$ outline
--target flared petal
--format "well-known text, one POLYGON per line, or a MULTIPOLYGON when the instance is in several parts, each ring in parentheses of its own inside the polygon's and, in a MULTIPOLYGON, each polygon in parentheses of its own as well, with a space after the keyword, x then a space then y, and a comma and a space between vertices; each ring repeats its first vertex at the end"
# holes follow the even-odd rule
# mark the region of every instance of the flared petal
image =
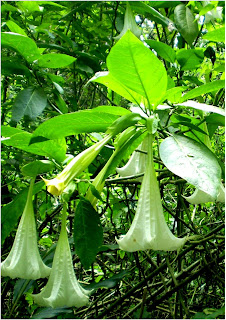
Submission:
POLYGON ((148 140, 149 138, 148 162, 142 183, 136 212, 131 226, 126 235, 117 240, 120 249, 131 252, 148 249, 170 251, 176 250, 183 246, 187 238, 178 238, 173 235, 167 225, 164 217, 159 188, 155 172, 152 151, 152 135, 148 134, 148 140))
POLYGON ((79 283, 75 275, 73 267, 71 252, 69 245, 67 233, 66 228, 66 218, 62 223, 60 236, 57 245, 55 253, 53 262, 52 269, 49 279, 46 285, 39 294, 33 294, 34 302, 41 306, 56 308, 65 306, 68 307, 81 307, 87 305, 89 301, 88 295, 90 291, 83 289, 79 283))
MULTIPOLYGON (((124 167, 120 168, 116 168, 117 173, 122 177, 125 177, 137 175, 145 172, 146 165, 147 161, 147 154, 144 153, 147 152, 148 148, 148 137, 146 136, 143 141, 138 147, 138 150, 140 150, 144 152, 134 151, 129 160, 124 167)), ((142 182, 143 177, 139 177, 133 180, 142 182)))
POLYGON ((219 190, 219 192, 216 200, 208 194, 203 191, 196 189, 192 195, 188 197, 184 197, 189 203, 194 204, 200 204, 210 202, 220 202, 225 203, 225 189, 222 183, 221 184, 219 190))
POLYGON ((99 153, 106 143, 111 139, 111 135, 107 135, 106 137, 92 146, 85 150, 79 154, 73 159, 70 162, 64 169, 63 171, 54 178, 50 180, 44 179, 43 179, 47 187, 48 192, 56 196, 58 196, 62 194, 64 190, 72 180, 83 172, 91 163, 99 153))
POLYGON ((51 269, 44 264, 42 260, 38 249, 37 242, 36 226, 35 222, 32 199, 32 195, 34 180, 30 184, 27 200, 24 211, 21 218, 16 234, 12 248, 8 256, 1 265, 2 276, 8 276, 12 278, 32 279, 33 280, 40 278, 48 277, 50 273, 51 269))

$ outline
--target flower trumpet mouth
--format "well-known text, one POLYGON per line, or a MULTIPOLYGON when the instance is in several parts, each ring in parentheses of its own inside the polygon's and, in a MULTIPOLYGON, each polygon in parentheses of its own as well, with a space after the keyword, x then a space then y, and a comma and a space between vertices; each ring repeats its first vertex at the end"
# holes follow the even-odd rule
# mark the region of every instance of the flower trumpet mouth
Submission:
POLYGON ((187 238, 178 238, 174 236, 168 227, 165 220, 162 206, 160 193, 154 167, 152 146, 153 140, 153 134, 148 134, 149 143, 148 146, 148 160, 146 169, 141 186, 141 189, 136 212, 134 219, 130 228, 126 235, 120 237, 120 239, 116 239, 120 249, 130 252, 149 249, 158 250, 171 251, 176 250, 183 246, 187 238))
POLYGON ((27 200, 24 211, 21 218, 16 234, 14 241, 13 246, 7 258, 2 262, 1 268, 2 276, 8 276, 12 278, 32 279, 33 280, 40 278, 48 277, 50 273, 51 269, 44 264, 39 253, 37 243, 36 227, 35 222, 32 200, 32 194, 34 182, 34 178, 31 183, 29 188, 27 200))
POLYGON ((183 196, 189 203, 194 204, 200 204, 210 202, 220 202, 224 203, 225 201, 225 189, 222 183, 221 182, 218 194, 216 199, 215 199, 207 193, 199 189, 196 189, 192 195, 188 197, 183 196))

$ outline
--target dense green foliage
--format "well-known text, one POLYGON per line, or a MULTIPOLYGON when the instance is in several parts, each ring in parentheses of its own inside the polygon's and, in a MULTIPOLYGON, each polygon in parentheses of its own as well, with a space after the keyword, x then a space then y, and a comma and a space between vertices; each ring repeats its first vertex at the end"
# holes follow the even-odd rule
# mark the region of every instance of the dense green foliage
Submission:
MULTIPOLYGON (((47 284, 47 279, 30 280, 2 277, 2 317, 11 319, 76 318, 98 318, 203 319, 224 318, 224 209, 223 205, 224 183, 224 80, 225 28, 224 1, 91 1, 1 1, 2 19, 2 206, 2 260, 6 259, 13 245, 19 221, 29 197, 29 184, 34 180, 33 201, 40 254, 46 265, 51 268, 55 251, 60 258, 61 253, 56 247, 61 226, 63 203, 67 203, 67 229, 76 277, 85 289, 92 290, 89 305, 84 307, 41 307, 34 302, 34 296, 47 284), (187 240, 181 249, 172 251, 152 250, 121 250, 116 241, 129 230, 138 206, 141 215, 148 211, 148 205, 154 210, 162 210, 171 234, 187 240), (144 206, 139 205, 141 185, 144 168, 140 157, 139 168, 117 170, 125 165, 132 154, 146 154, 148 150, 139 147, 147 136, 152 138, 151 158, 154 162, 149 172, 156 172, 159 185, 145 176, 146 186, 142 198, 161 199, 155 209, 154 200, 144 206), (73 170, 69 170, 68 163, 73 163, 73 170), (62 180, 54 180, 60 173, 62 180)), ((159 233, 159 244, 165 235, 159 233)), ((62 241, 67 244, 66 235, 62 241)), ((145 238, 147 228, 143 232, 145 238)))

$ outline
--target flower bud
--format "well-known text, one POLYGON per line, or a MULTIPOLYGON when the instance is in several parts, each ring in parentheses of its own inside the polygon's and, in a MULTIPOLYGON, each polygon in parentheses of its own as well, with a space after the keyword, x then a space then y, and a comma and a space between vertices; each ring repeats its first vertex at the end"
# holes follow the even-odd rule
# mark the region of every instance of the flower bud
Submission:
POLYGON ((91 163, 99 153, 104 146, 111 139, 112 135, 107 135, 105 138, 90 147, 79 154, 73 159, 70 162, 64 169, 64 170, 53 179, 49 180, 43 179, 47 187, 48 192, 49 192, 53 195, 57 196, 61 195, 64 190, 71 181, 73 179, 82 173, 91 163))

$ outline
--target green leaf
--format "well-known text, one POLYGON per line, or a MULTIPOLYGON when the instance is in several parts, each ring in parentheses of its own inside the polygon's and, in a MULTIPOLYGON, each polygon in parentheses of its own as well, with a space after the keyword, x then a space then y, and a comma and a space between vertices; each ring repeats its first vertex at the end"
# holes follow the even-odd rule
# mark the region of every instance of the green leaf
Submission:
POLYGON ((131 113, 130 111, 122 107, 118 106, 110 106, 102 105, 104 106, 99 106, 94 108, 94 109, 91 110, 94 112, 107 113, 120 116, 125 115, 131 113))
POLYGON ((175 135, 167 138, 160 144, 160 156, 163 162, 167 168, 175 174, 182 178, 186 180, 197 188, 209 194, 216 200, 218 193, 221 181, 221 169, 219 165, 218 161, 215 156, 207 147, 200 143, 184 136, 175 135))
POLYGON ((225 116, 218 114, 212 114, 208 115, 205 119, 206 122, 210 124, 216 124, 218 126, 225 126, 225 116))
POLYGON ((59 115, 44 122, 34 131, 33 136, 34 137, 40 136, 45 137, 49 139, 54 139, 61 138, 66 136, 73 135, 81 133, 100 132, 105 132, 108 127, 119 117, 112 114, 94 112, 91 110, 86 110, 84 111, 80 111, 68 114, 59 115))
POLYGON ((22 11, 29 14, 36 11, 39 12, 40 12, 39 2, 37 1, 20 1, 17 5, 22 11))
POLYGON ((181 67, 181 70, 185 70, 196 69, 200 66, 204 59, 204 53, 203 49, 181 49, 177 52, 176 56, 177 60, 181 67))
POLYGON ((37 89, 33 88, 28 88, 21 91, 20 91, 16 98, 12 108, 12 121, 18 122, 23 116, 27 116, 32 120, 36 119, 38 115, 40 115, 45 108, 47 104, 47 97, 45 93, 41 88, 37 89))
POLYGON ((175 24, 178 30, 182 36, 190 46, 191 46, 193 42, 196 38, 197 37, 199 32, 197 20, 196 22, 193 14, 190 9, 183 4, 179 4, 175 9, 174 14, 174 18, 175 24))
POLYGON ((167 90, 164 98, 165 99, 169 100, 172 103, 176 103, 180 101, 182 96, 182 92, 183 92, 188 88, 184 86, 178 86, 180 87, 175 87, 167 90))
POLYGON ((163 65, 153 53, 139 40, 135 37, 129 29, 124 36, 113 46, 107 58, 107 65, 111 75, 131 90, 146 98, 148 105, 146 106, 151 109, 155 109, 163 97, 167 87, 167 74, 163 65))
POLYGON ((14 147, 37 155, 46 156, 56 160, 56 161, 61 162, 65 159, 66 149, 66 144, 65 139, 57 139, 49 141, 45 141, 31 145, 29 145, 31 140, 32 134, 22 130, 13 127, 1 126, 2 137, 11 137, 9 139, 2 141, 5 145, 14 147))
POLYGON ((74 233, 75 249, 81 261, 81 262, 85 269, 88 269, 93 262, 95 261, 96 255, 98 252, 99 246, 101 246, 103 239, 103 232, 100 220, 98 214, 93 207, 90 202, 83 198, 82 198, 79 203, 77 207, 75 212, 74 223, 74 233))
POLYGON ((217 91, 225 87, 225 81, 223 80, 216 80, 211 82, 200 86, 196 88, 191 90, 183 96, 182 101, 182 102, 202 95, 210 92, 217 91))
POLYGON ((36 160, 34 161, 29 163, 25 165, 21 168, 22 175, 34 177, 40 174, 53 170, 55 166, 54 163, 48 160, 36 160))
POLYGON ((225 116, 225 110, 218 107, 201 103, 196 102, 191 100, 185 101, 187 102, 177 104, 178 106, 182 106, 186 108, 193 108, 199 110, 201 110, 205 112, 211 112, 216 113, 220 115, 225 116))
POLYGON ((181 49, 177 52, 176 57, 176 58, 181 67, 181 70, 188 70, 195 69, 200 66, 202 62, 204 59, 204 53, 203 49, 181 49))
POLYGON ((4 59, 2 56, 2 61, 1 70, 2 74, 8 76, 12 76, 13 74, 18 75, 24 75, 28 77, 32 74, 31 73, 29 69, 24 65, 19 62, 19 59, 15 58, 17 57, 12 57, 4 59))
POLYGON ((220 27, 222 28, 219 28, 209 32, 203 36, 203 39, 208 40, 214 42, 225 42, 225 27, 220 27))
POLYGON ((150 47, 151 48, 155 50, 159 56, 160 56, 167 61, 174 63, 174 62, 176 58, 176 54, 174 50, 171 47, 164 43, 159 41, 151 40, 145 40, 145 41, 150 47))
POLYGON ((90 283, 89 285, 84 288, 90 290, 91 290, 99 288, 112 288, 116 286, 121 280, 125 275, 129 274, 130 273, 126 270, 124 270, 107 279, 99 282, 98 283, 94 282, 95 283, 90 283))
MULTIPOLYGON (((174 25, 173 24, 171 20, 164 16, 159 12, 147 4, 140 1, 131 1, 131 7, 138 13, 145 15, 145 17, 149 18, 152 20, 165 26, 167 26, 170 24, 174 25)), ((167 7, 169 7, 169 4, 167 4, 167 7)), ((170 3, 168 0, 167 3, 170 3)), ((151 2, 152 4, 152 1, 151 2)))
POLYGON ((97 72, 94 77, 89 80, 90 81, 97 82, 102 84, 106 86, 128 100, 139 105, 143 99, 141 95, 132 90, 130 90, 127 86, 122 83, 117 79, 113 77, 111 73, 107 72, 97 72))
MULTIPOLYGON (((16 225, 20 216, 22 215, 26 202, 29 188, 26 188, 19 192, 14 199, 14 200, 2 207, 1 214, 2 229, 1 238, 3 244, 5 240, 8 235, 12 232, 16 225)), ((35 194, 39 192, 43 187, 45 182, 41 181, 34 185, 33 194, 35 194)))
POLYGON ((1 38, 2 47, 8 47, 16 51, 21 55, 30 63, 39 58, 40 54, 35 42, 31 39, 26 36, 15 33, 9 32, 6 32, 2 33, 1 38))
POLYGON ((10 20, 6 22, 6 24, 10 30, 11 32, 19 34, 26 36, 27 36, 26 32, 13 21, 11 20, 10 20))
POLYGON ((76 61, 76 58, 73 57, 65 54, 49 53, 50 54, 45 54, 41 56, 38 60, 38 65, 39 67, 50 68, 64 68, 70 65, 71 64, 75 61, 76 61))

